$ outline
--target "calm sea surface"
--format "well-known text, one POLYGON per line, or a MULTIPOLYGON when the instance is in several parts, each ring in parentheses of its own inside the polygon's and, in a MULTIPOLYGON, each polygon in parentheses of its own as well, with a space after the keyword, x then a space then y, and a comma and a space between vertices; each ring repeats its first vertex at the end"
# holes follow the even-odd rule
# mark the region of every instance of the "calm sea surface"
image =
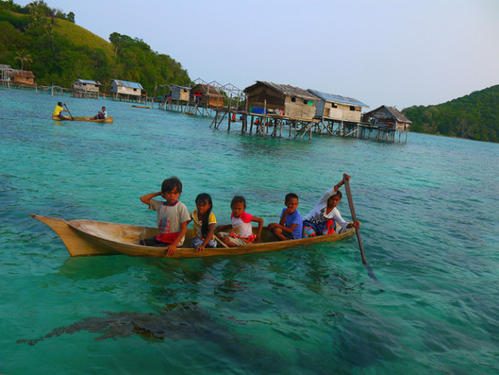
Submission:
MULTIPOLYGON (((162 374, 166 373, 215 374, 270 373, 283 374, 430 374, 499 373, 499 145, 410 133, 408 145, 397 145, 322 136, 309 140, 267 139, 230 132, 209 129, 210 120, 156 110, 133 109, 127 103, 54 97, 29 91, 0 89, 0 374, 162 374), (70 258, 62 242, 51 229, 28 216, 32 213, 72 219, 80 218, 155 226, 155 214, 138 200, 141 195, 159 190, 162 179, 176 174, 185 184, 181 199, 192 211, 196 194, 207 191, 214 199, 214 210, 220 224, 229 222, 231 196, 242 193, 248 201, 247 211, 271 223, 282 210, 284 195, 291 190, 300 195, 300 211, 305 214, 325 190, 339 181, 344 171, 352 175, 351 186, 368 260, 381 284, 369 279, 354 239, 260 255, 184 260, 137 258, 122 256, 70 258), (116 121, 111 125, 54 122, 49 118, 57 100, 65 100, 74 115, 92 115, 104 104, 116 121)), ((350 218, 346 198, 339 206, 345 218, 350 218)))

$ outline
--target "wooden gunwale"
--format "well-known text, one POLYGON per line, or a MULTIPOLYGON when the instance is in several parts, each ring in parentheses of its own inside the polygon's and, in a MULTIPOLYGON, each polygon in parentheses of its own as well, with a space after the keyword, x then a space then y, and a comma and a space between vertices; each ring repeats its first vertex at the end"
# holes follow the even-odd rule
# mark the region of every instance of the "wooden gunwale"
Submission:
MULTIPOLYGON (((157 232, 156 228, 87 220, 77 220, 67 221, 63 219, 42 216, 32 214, 31 216, 47 225, 56 232, 63 242, 71 256, 114 255, 120 254, 132 256, 153 257, 165 257, 168 247, 158 247, 144 246, 137 243, 139 239, 153 237, 157 232)), ((241 255, 266 252, 277 251, 292 247, 324 242, 333 242, 351 236, 356 230, 352 228, 345 233, 319 236, 295 240, 260 242, 234 248, 207 248, 200 253, 193 248, 178 248, 172 258, 191 258, 217 256, 241 255)), ((192 229, 189 229, 184 243, 189 243, 192 236, 192 229)), ((265 228, 263 233, 266 238, 273 235, 265 228)))
POLYGON ((88 122, 109 123, 113 123, 114 121, 113 117, 111 116, 104 119, 96 119, 92 117, 72 117, 74 118, 66 117, 64 118, 52 117, 52 120, 57 121, 73 121, 88 122))

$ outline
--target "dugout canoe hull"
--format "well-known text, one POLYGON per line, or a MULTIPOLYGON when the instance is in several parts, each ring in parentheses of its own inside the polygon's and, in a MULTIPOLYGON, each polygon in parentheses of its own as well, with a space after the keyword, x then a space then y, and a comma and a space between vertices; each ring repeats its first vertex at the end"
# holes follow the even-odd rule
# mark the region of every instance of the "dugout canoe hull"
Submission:
POLYGON ((55 121, 75 121, 88 122, 107 123, 111 123, 115 122, 112 116, 108 117, 105 119, 96 119, 93 117, 69 117, 61 118, 53 116, 52 119, 55 121))
MULTIPOLYGON (((155 247, 138 245, 140 239, 153 237, 158 233, 156 228, 96 221, 90 220, 75 220, 67 221, 63 219, 36 215, 30 215, 50 227, 60 237, 71 256, 119 255, 117 254, 145 257, 164 257, 168 247, 155 247)), ((178 248, 172 258, 198 258, 202 257, 240 255, 276 251, 294 247, 323 242, 334 242, 353 235, 356 229, 352 228, 341 234, 334 234, 294 240, 276 241, 272 233, 264 227, 260 242, 234 248, 224 248, 219 244, 217 248, 207 248, 200 253, 193 248, 184 247, 178 248)), ((192 237, 192 229, 188 229, 184 245, 188 246, 192 237)))

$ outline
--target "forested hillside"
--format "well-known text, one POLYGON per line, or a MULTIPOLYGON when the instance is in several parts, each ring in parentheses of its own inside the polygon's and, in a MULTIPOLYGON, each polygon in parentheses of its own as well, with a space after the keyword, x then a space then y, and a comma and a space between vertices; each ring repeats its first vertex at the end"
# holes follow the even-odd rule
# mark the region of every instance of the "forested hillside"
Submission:
POLYGON ((108 42, 74 23, 75 15, 71 12, 66 14, 59 10, 49 8, 44 1, 36 1, 22 7, 10 1, 0 1, 0 64, 7 64, 15 68, 33 71, 38 84, 55 85, 70 87, 73 81, 80 78, 100 81, 106 90, 111 79, 120 79, 140 82, 149 94, 153 94, 155 86, 164 83, 190 84, 190 79, 186 70, 170 56, 153 51, 148 44, 139 39, 116 33, 112 33, 108 42))
POLYGON ((413 123, 411 127, 411 131, 445 135, 493 142, 499 142, 499 84, 480 91, 476 91, 468 95, 438 105, 422 106, 414 106, 407 108, 402 111, 413 123))

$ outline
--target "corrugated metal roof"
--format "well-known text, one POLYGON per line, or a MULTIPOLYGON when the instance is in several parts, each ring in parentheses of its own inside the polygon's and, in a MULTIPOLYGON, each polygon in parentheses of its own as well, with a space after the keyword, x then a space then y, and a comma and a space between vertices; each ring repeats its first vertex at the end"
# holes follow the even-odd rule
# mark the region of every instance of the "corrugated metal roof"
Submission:
POLYGON ((95 81, 82 79, 78 79, 77 82, 82 83, 97 85, 98 83, 95 81))
POLYGON ((326 93, 316 90, 308 89, 309 92, 318 97, 326 101, 330 101, 332 102, 345 104, 358 106, 365 107, 369 107, 366 104, 354 98, 347 97, 339 95, 326 93))
POLYGON ((114 80, 114 83, 115 81, 117 85, 126 87, 140 89, 142 90, 143 88, 140 83, 127 81, 123 80, 114 80))

